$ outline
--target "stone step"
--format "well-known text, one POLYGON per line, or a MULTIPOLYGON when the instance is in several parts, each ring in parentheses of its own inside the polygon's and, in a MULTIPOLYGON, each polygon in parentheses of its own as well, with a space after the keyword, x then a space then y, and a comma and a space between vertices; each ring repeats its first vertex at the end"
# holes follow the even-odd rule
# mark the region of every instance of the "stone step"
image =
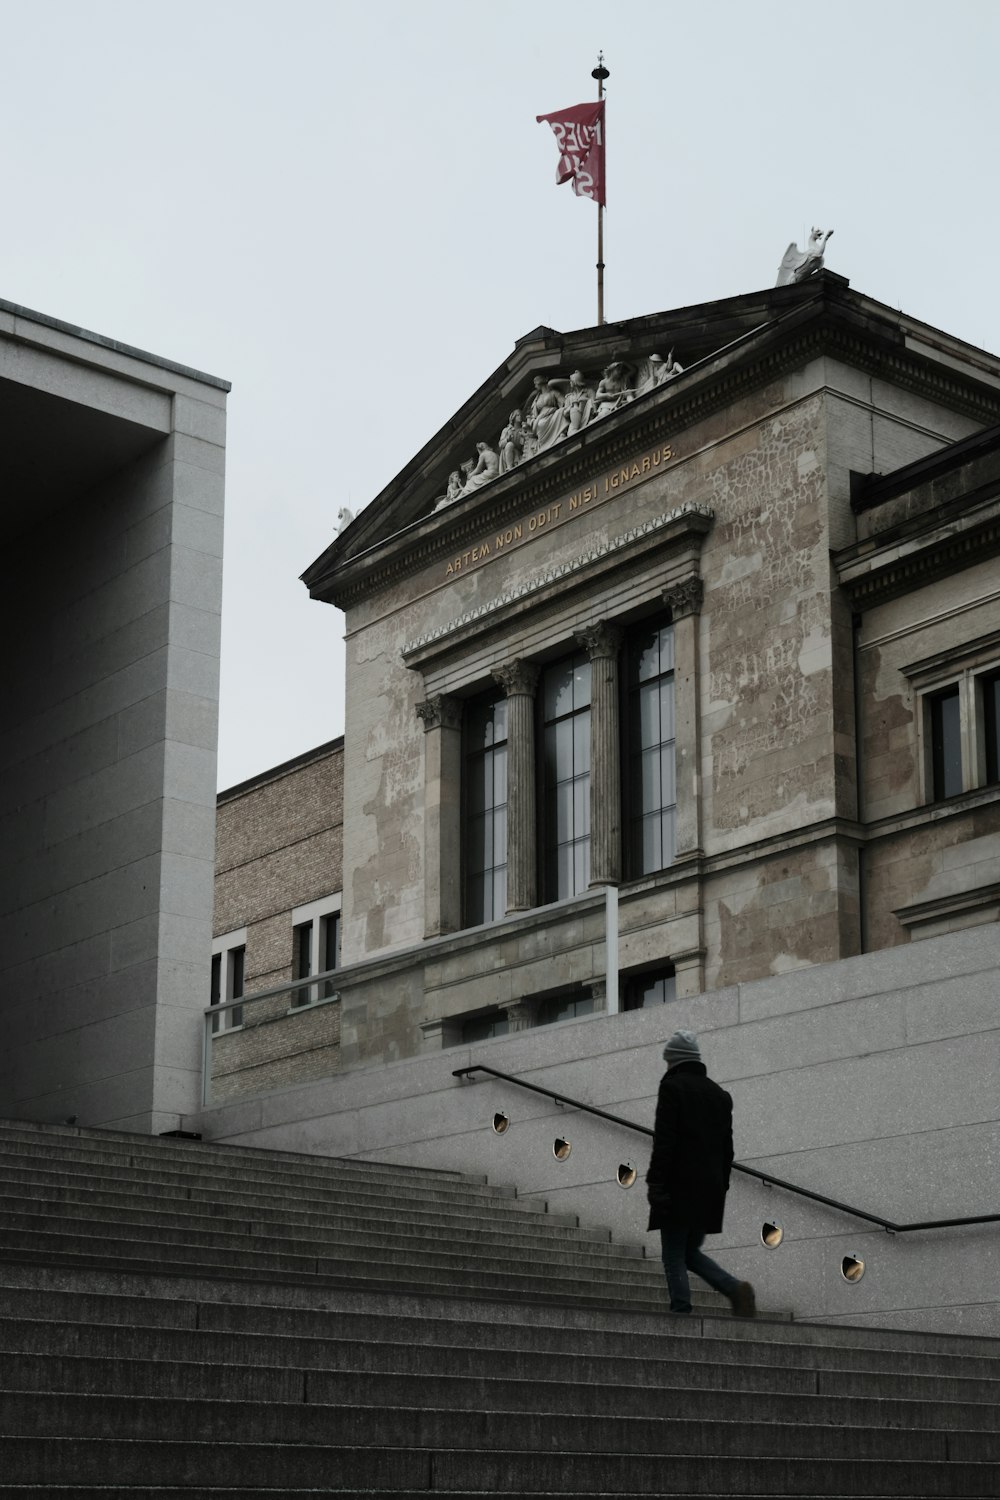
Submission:
MULTIPOLYGON (((178 1205, 184 1213, 213 1214, 233 1207, 259 1218, 323 1223, 349 1219, 375 1224, 385 1219, 385 1200, 332 1192, 317 1196, 262 1194, 219 1188, 200 1188, 182 1184, 167 1186, 155 1177, 138 1181, 110 1176, 80 1178, 74 1174, 7 1169, 0 1163, 0 1194, 14 1206, 23 1201, 35 1204, 86 1201, 125 1208, 149 1202, 165 1207, 178 1205)), ((608 1228, 578 1227, 575 1216, 528 1211, 519 1206, 506 1213, 507 1199, 488 1210, 476 1204, 436 1210, 405 1208, 406 1223, 438 1231, 443 1221, 460 1233, 502 1227, 519 1236, 611 1243, 611 1232, 608 1228)), ((641 1247, 625 1245, 625 1253, 638 1253, 641 1247)))
POLYGON ((204 1317, 198 1330, 124 1324, 112 1326, 7 1317, 0 1338, 5 1369, 21 1352, 37 1361, 71 1356, 91 1363, 216 1364, 248 1369, 269 1368, 396 1376, 421 1383, 442 1374, 476 1380, 522 1381, 545 1378, 579 1386, 595 1381, 604 1386, 788 1391, 832 1397, 913 1399, 988 1404, 1000 1398, 1000 1382, 935 1367, 927 1355, 922 1368, 908 1369, 917 1357, 877 1360, 881 1368, 864 1369, 880 1351, 820 1350, 810 1362, 797 1347, 762 1343, 749 1347, 720 1340, 644 1341, 645 1353, 612 1351, 605 1335, 596 1354, 589 1334, 579 1330, 572 1351, 552 1346, 557 1340, 532 1338, 533 1329, 482 1331, 482 1340, 465 1344, 434 1342, 426 1325, 413 1334, 425 1342, 408 1341, 409 1328, 368 1330, 362 1324, 338 1337, 289 1333, 211 1331, 204 1317))
POLYGON ((508 1494, 638 1494, 719 1496, 723 1495, 842 1496, 996 1497, 1000 1492, 1000 1471, 994 1463, 958 1459, 921 1461, 844 1457, 796 1458, 768 1455, 730 1457, 719 1453, 675 1453, 666 1465, 660 1453, 567 1451, 551 1443, 543 1453, 527 1448, 503 1451, 454 1447, 430 1449, 216 1441, 103 1439, 13 1436, 4 1440, 4 1479, 7 1484, 77 1485, 96 1485, 114 1473, 118 1486, 148 1485, 154 1475, 159 1485, 228 1486, 236 1474, 252 1473, 259 1488, 313 1488, 325 1494, 366 1493, 382 1490, 424 1495, 429 1490, 496 1496, 508 1494))
MULTIPOLYGON (((361 1265, 351 1237, 312 1238, 305 1235, 269 1236, 251 1221, 238 1227, 207 1230, 146 1222, 119 1221, 97 1215, 75 1218, 38 1214, 10 1214, 0 1225, 0 1255, 37 1249, 39 1254, 68 1253, 92 1257, 105 1251, 109 1236, 100 1232, 105 1224, 115 1229, 115 1257, 149 1257, 163 1264, 183 1262, 305 1271, 331 1275, 404 1273, 409 1281, 418 1273, 455 1276, 480 1275, 492 1287, 498 1277, 521 1277, 520 1261, 504 1254, 504 1244, 469 1243, 458 1249, 430 1248, 416 1236, 372 1236, 361 1265)), ((564 1290, 577 1281, 584 1285, 615 1283, 647 1293, 665 1285, 661 1266, 637 1257, 618 1257, 600 1253, 601 1246, 590 1253, 571 1247, 557 1255, 535 1255, 528 1274, 532 1282, 551 1280, 564 1290)))
POLYGON ((254 1173, 280 1170, 287 1176, 320 1177, 332 1170, 374 1180, 424 1181, 430 1184, 467 1186, 473 1190, 486 1185, 486 1175, 438 1168, 369 1161, 356 1157, 337 1157, 147 1135, 130 1132, 83 1127, 0 1121, 0 1155, 21 1146, 39 1148, 50 1154, 69 1152, 147 1160, 158 1167, 177 1162, 186 1166, 195 1161, 214 1163, 231 1172, 242 1166, 254 1173))
MULTIPOLYGON (((223 1279, 231 1283, 243 1280, 309 1288, 349 1289, 363 1287, 366 1294, 385 1293, 465 1295, 471 1298, 483 1295, 483 1279, 478 1271, 414 1271, 408 1272, 381 1264, 359 1263, 338 1271, 334 1263, 321 1260, 305 1269, 294 1269, 286 1260, 279 1266, 260 1265, 247 1253, 246 1264, 233 1265, 219 1252, 213 1265, 204 1251, 199 1261, 183 1260, 171 1262, 168 1257, 107 1255, 79 1247, 66 1251, 36 1246, 35 1253, 43 1254, 49 1267, 71 1271, 94 1268, 125 1275, 154 1275, 167 1270, 178 1276, 223 1279)), ((510 1296, 525 1303, 535 1302, 572 1307, 596 1307, 620 1306, 655 1313, 666 1310, 666 1288, 651 1282, 649 1291, 624 1287, 619 1277, 607 1282, 513 1274, 492 1274, 487 1281, 489 1291, 497 1300, 510 1296)), ((16 1264, 12 1254, 0 1247, 0 1261, 16 1264)), ((724 1302, 714 1306, 715 1315, 723 1316, 724 1302)), ((27 1266, 31 1251, 21 1250, 27 1266)))
POLYGON ((351 1164, 332 1161, 327 1169, 289 1170, 266 1161, 257 1170, 243 1162, 232 1163, 194 1156, 160 1164, 146 1153, 98 1152, 91 1149, 27 1144, 12 1151, 0 1148, 0 1161, 8 1168, 57 1170, 85 1179, 92 1174, 121 1178, 140 1175, 149 1181, 180 1185, 218 1186, 229 1189, 251 1183, 259 1189, 268 1186, 290 1196, 310 1197, 314 1192, 344 1189, 385 1202, 387 1188, 391 1186, 393 1197, 407 1202, 497 1205, 508 1203, 529 1205, 528 1212, 545 1212, 544 1204, 519 1197, 512 1186, 486 1184, 481 1178, 471 1182, 460 1177, 435 1176, 422 1180, 418 1171, 387 1179, 352 1168, 351 1164))
MULTIPOLYGON (((801 1409, 797 1421, 676 1414, 651 1416, 526 1410, 465 1409, 459 1422, 450 1407, 345 1404, 189 1399, 182 1398, 12 1391, 0 1405, 0 1440, 25 1436, 112 1441, 209 1443, 222 1432, 229 1441, 274 1445, 311 1444, 353 1448, 466 1449, 505 1453, 527 1448, 538 1455, 557 1446, 562 1453, 690 1455, 819 1459, 830 1452, 832 1417, 828 1422, 801 1409)), ((994 1463, 1000 1462, 1000 1433, 994 1430, 903 1429, 846 1423, 836 1427, 837 1457, 884 1461, 994 1463)))
MULTIPOLYGON (((640 1385, 635 1370, 609 1368, 612 1362, 572 1361, 573 1370, 557 1357, 522 1360, 523 1370, 508 1378, 472 1373, 440 1347, 437 1360, 418 1372, 407 1373, 404 1362, 383 1359, 382 1368, 305 1369, 291 1366, 227 1363, 202 1350, 203 1360, 110 1359, 65 1355, 0 1354, 0 1387, 7 1393, 61 1393, 249 1403, 300 1403, 339 1409, 351 1406, 437 1408, 441 1410, 548 1414, 554 1418, 577 1416, 775 1423, 799 1423, 921 1431, 999 1430, 1000 1408, 994 1397, 951 1399, 922 1390, 919 1396, 845 1394, 842 1381, 831 1394, 803 1382, 801 1371, 755 1366, 674 1365, 661 1368, 659 1384, 640 1385)), ((937 1384, 934 1377, 918 1377, 925 1387, 937 1384)))
MULTIPOLYGON (((7 1183, 28 1185, 34 1181, 66 1188, 102 1188, 117 1192, 155 1194, 166 1188, 194 1200, 208 1202, 258 1202, 278 1211, 330 1207, 381 1214, 387 1205, 385 1192, 371 1184, 353 1183, 338 1189, 292 1190, 278 1178, 268 1185, 262 1181, 253 1185, 257 1190, 250 1193, 244 1185, 234 1186, 232 1179, 222 1174, 212 1177, 190 1174, 168 1174, 106 1171, 70 1172, 33 1167, 21 1168, 0 1160, 0 1172, 7 1183)), ((501 1189, 492 1190, 498 1196, 450 1197, 442 1201, 414 1189, 395 1193, 392 1200, 406 1212, 432 1216, 435 1222, 467 1222, 488 1223, 506 1219, 530 1230, 551 1226, 578 1228, 576 1215, 547 1212, 544 1200, 500 1195, 501 1189)), ((587 1232, 608 1235, 610 1231, 592 1229, 587 1232)))
MULTIPOLYGON (((270 1210, 265 1214, 234 1201, 229 1205, 124 1193, 99 1193, 85 1188, 57 1189, 46 1186, 34 1194, 5 1192, 0 1184, 0 1220, 16 1227, 28 1219, 102 1222, 159 1228, 239 1234, 281 1240, 335 1239, 340 1243, 399 1243, 401 1248, 427 1242, 426 1225, 414 1224, 411 1214, 360 1215, 270 1210)), ((523 1234, 519 1223, 501 1218, 465 1219, 459 1227, 450 1217, 437 1223, 437 1239, 460 1238, 463 1244, 501 1250, 530 1249, 539 1256, 552 1252, 566 1258, 644 1259, 642 1245, 618 1244, 562 1226, 533 1225, 523 1234)))

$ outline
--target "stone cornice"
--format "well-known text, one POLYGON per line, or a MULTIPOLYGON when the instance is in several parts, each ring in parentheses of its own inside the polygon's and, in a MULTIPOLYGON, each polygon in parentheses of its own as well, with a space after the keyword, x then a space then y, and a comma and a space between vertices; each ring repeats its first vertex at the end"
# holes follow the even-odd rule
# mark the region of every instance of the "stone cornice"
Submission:
POLYGON ((700 549, 702 541, 714 522, 714 513, 708 506, 688 504, 627 530, 618 537, 587 550, 571 561, 541 569, 530 579, 499 595, 496 599, 468 611, 440 627, 406 643, 402 652, 404 663, 411 668, 422 670, 437 657, 466 644, 471 637, 498 626, 515 611, 520 615, 533 605, 545 603, 554 587, 563 592, 575 585, 589 584, 595 575, 628 562, 640 550, 669 543, 700 549))
POLYGON ((963 570, 1000 552, 1000 508, 991 508, 992 513, 975 517, 944 527, 938 526, 884 547, 874 546, 864 552, 855 546, 834 558, 840 581, 854 610, 860 612, 921 587, 935 579, 963 570))

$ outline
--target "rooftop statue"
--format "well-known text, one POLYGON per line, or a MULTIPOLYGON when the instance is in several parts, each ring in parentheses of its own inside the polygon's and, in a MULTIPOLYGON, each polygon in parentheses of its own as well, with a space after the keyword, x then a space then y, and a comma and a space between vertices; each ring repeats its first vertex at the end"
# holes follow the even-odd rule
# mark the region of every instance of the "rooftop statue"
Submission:
POLYGON ((800 282, 824 265, 823 253, 827 241, 834 230, 824 231, 815 227, 811 231, 807 247, 804 251, 799 251, 795 242, 791 243, 785 253, 779 269, 776 285, 780 286, 800 282))
POLYGON ((674 359, 674 352, 671 348, 666 359, 655 353, 649 356, 645 376, 637 385, 636 395, 640 395, 661 385, 683 372, 684 367, 674 359))
POLYGON ((337 517, 337 533, 338 535, 346 529, 354 519, 354 512, 346 507, 342 507, 338 510, 337 517))

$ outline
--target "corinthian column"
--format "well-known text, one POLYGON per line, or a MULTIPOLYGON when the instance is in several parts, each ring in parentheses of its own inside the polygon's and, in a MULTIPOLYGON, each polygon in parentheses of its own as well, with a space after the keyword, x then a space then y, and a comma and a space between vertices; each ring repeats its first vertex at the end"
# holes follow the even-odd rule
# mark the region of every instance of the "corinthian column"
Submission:
POLYGON ((624 631, 617 625, 599 622, 577 633, 577 640, 589 653, 591 666, 590 886, 617 884, 621 881, 621 800, 618 659, 624 631))
POLYGON ((424 874, 425 906, 425 937, 433 937, 458 930, 461 925, 461 895, 460 882, 461 856, 460 801, 462 705, 460 701, 444 695, 436 695, 416 706, 416 713, 422 721, 425 733, 425 851, 424 874))
POLYGON ((504 688, 507 698, 508 773, 507 834, 507 912, 529 910, 537 905, 536 803, 535 788, 536 769, 534 739, 534 696, 540 670, 531 663, 516 660, 494 670, 493 677, 504 688))

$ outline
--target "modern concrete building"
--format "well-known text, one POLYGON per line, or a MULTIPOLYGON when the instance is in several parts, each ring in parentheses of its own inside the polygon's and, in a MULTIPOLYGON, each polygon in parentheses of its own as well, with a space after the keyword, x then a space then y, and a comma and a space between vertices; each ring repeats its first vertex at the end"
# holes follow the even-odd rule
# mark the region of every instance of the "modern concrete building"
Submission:
MULTIPOLYGON (((213 1138, 487 1172, 594 1221, 641 1234, 643 1137, 529 1095, 503 1080, 460 1086, 453 1070, 478 1062, 641 1123, 651 1122, 664 1031, 687 1025, 702 1033, 710 1069, 734 1094, 743 1162, 898 1223, 998 1213, 992 1165, 1000 1145, 996 972, 1000 946, 1000 360, 860 294, 823 271, 801 283, 566 335, 538 328, 305 573, 311 594, 346 611, 348 656, 345 740, 225 796, 215 932, 222 948, 244 946, 246 997, 229 1010, 220 951, 211 1108, 196 1123, 213 1138), (303 871, 304 885, 260 894, 282 863, 303 871), (340 957, 321 935, 335 913, 340 957), (315 1011, 314 1051, 298 1049, 315 1011), (501 1137, 489 1128, 496 1112, 513 1122, 501 1137)), ((996 1331, 996 1225, 887 1239, 856 1218, 740 1179, 727 1218, 726 1255, 770 1302, 813 1317, 996 1331), (841 1274, 847 1256, 869 1264, 862 1283, 841 1274), (780 1255, 761 1234, 772 1220, 784 1229, 780 1255)))
POLYGON ((0 415, 5 473, 2 498, 4 650, 0 752, 0 986, 0 1116, 160 1130, 173 1128, 198 1099, 201 1081, 199 1014, 209 998, 205 960, 211 934, 226 382, 0 301, 0 415))

